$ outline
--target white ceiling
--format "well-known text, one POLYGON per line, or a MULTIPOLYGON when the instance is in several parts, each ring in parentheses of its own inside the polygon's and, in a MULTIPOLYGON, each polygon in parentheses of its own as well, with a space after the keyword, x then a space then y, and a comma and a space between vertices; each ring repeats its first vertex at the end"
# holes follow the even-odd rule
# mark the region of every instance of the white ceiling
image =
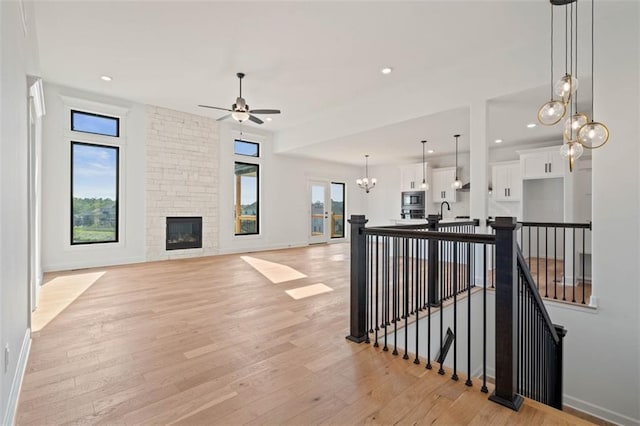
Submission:
POLYGON ((373 164, 410 161, 420 159, 422 138, 440 154, 454 151, 453 133, 461 133, 460 150, 468 150, 470 104, 480 99, 488 99, 489 136, 511 143, 560 137, 560 128, 528 130, 522 126, 535 120, 537 107, 547 100, 548 60, 548 3, 541 1, 322 1, 258 2, 114 1, 63 2, 48 0, 34 3, 42 76, 45 80, 111 96, 217 118, 225 113, 197 108, 198 103, 230 108, 239 92, 235 72, 246 72, 242 93, 252 108, 280 108, 282 113, 259 128, 274 132, 275 151, 361 165, 363 155, 369 153, 373 164), (382 75, 379 70, 386 65, 395 68, 391 75, 382 75), (99 79, 104 74, 114 77, 110 84, 99 79))

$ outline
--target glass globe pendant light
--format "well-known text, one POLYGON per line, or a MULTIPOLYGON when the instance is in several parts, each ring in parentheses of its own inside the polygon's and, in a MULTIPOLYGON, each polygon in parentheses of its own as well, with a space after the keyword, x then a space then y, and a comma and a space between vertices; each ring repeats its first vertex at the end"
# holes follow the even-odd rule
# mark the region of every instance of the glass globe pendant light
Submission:
POLYGON ((455 179, 451 186, 454 189, 459 189, 463 186, 462 182, 458 177, 457 173, 458 169, 458 139, 461 135, 459 134, 454 135, 454 136, 456 144, 455 163, 455 179))
POLYGON ((560 153, 563 157, 568 159, 569 163, 569 169, 572 173, 575 161, 582 156, 584 150, 582 145, 578 142, 574 140, 572 142, 571 140, 564 143, 560 150, 560 153))
POLYGON ((572 135, 577 135, 579 129, 583 127, 588 121, 588 117, 583 113, 576 112, 576 113, 572 115, 565 121, 564 130, 564 134, 565 138, 569 140, 572 139, 572 135))
POLYGON ((553 22, 553 4, 551 4, 551 29, 550 33, 551 37, 550 48, 550 100, 541 106, 538 111, 538 121, 543 125, 549 126, 557 124, 564 116, 566 112, 566 107, 564 102, 558 100, 554 100, 553 95, 554 95, 553 72, 553 46, 554 38, 553 31, 554 27, 553 22))
POLYGON ((423 177, 421 185, 421 187, 424 191, 429 190, 429 185, 426 181, 426 173, 425 152, 425 146, 427 142, 428 141, 424 140, 422 142, 421 140, 422 148, 422 169, 423 177))
POLYGON ((603 146, 609 140, 609 131, 606 125, 602 123, 593 121, 594 107, 594 0, 592 0, 591 5, 591 76, 592 100, 591 104, 592 116, 592 120, 578 129, 577 136, 578 141, 587 149, 595 149, 603 146))

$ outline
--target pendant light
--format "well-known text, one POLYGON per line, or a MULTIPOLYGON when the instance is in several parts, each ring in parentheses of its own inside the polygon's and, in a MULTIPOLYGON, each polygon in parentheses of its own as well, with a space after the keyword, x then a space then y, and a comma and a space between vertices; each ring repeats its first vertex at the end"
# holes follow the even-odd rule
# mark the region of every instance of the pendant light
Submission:
POLYGON ((538 121, 543 125, 551 126, 557 124, 564 116, 566 112, 566 107, 564 102, 558 100, 554 100, 553 96, 554 94, 553 71, 553 53, 554 33, 553 4, 550 4, 551 13, 550 50, 550 100, 541 106, 538 112, 538 121))
POLYGON ((591 97, 591 110, 592 118, 590 122, 579 128, 577 138, 580 144, 581 144, 588 149, 595 149, 603 146, 609 140, 609 130, 604 124, 593 120, 594 112, 594 28, 594 0, 592 0, 591 5, 591 85, 592 90, 591 97))
POLYGON ((426 172, 425 151, 425 146, 427 142, 428 141, 424 140, 422 142, 421 140, 422 148, 422 171, 423 177, 421 187, 424 191, 429 190, 429 185, 426 181, 426 172))
POLYGON ((455 158, 455 179, 451 186, 454 189, 459 189, 463 187, 462 182, 458 177, 457 173, 458 169, 458 139, 460 136, 460 134, 455 134, 457 135, 454 135, 456 145, 455 158))
MULTIPOLYGON (((569 15, 568 10, 569 8, 567 4, 571 2, 571 26, 570 33, 573 37, 573 2, 578 0, 566 0, 565 7, 565 75, 559 80, 558 80, 554 86, 554 91, 562 100, 565 105, 569 103, 573 94, 574 94, 578 87, 578 80, 572 73, 573 58, 572 51, 569 55, 568 42, 569 38, 567 34, 569 30, 568 19, 569 15)), ((553 5, 553 0, 550 1, 553 5)))
POLYGON ((366 194, 367 193, 371 192, 369 191, 374 188, 377 182, 377 178, 373 178, 369 179, 368 172, 368 160, 369 154, 365 155, 365 177, 361 179, 357 179, 356 182, 359 187, 365 190, 366 194))

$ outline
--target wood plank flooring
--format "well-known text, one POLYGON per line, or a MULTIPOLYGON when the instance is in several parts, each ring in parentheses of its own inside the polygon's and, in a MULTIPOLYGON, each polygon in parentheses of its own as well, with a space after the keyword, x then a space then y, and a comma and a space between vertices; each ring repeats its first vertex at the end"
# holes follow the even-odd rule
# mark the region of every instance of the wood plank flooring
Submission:
POLYGON ((519 414, 488 401, 477 384, 470 388, 447 377, 389 354, 366 344, 356 345, 345 340, 349 326, 349 246, 345 243, 250 254, 256 258, 289 266, 307 277, 275 284, 236 255, 159 262, 47 274, 45 287, 83 274, 105 272, 34 336, 18 407, 17 425, 69 424, 177 424, 192 425, 279 424, 588 424, 583 420, 528 400, 519 414), (320 283, 334 291, 295 300, 284 291, 320 283))

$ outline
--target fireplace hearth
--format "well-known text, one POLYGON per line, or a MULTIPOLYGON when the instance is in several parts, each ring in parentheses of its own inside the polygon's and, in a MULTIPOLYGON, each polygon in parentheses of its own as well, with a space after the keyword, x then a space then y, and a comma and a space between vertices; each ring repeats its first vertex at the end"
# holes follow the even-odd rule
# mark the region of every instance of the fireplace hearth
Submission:
POLYGON ((166 250, 176 250, 183 249, 202 248, 202 217, 166 217, 166 250))

